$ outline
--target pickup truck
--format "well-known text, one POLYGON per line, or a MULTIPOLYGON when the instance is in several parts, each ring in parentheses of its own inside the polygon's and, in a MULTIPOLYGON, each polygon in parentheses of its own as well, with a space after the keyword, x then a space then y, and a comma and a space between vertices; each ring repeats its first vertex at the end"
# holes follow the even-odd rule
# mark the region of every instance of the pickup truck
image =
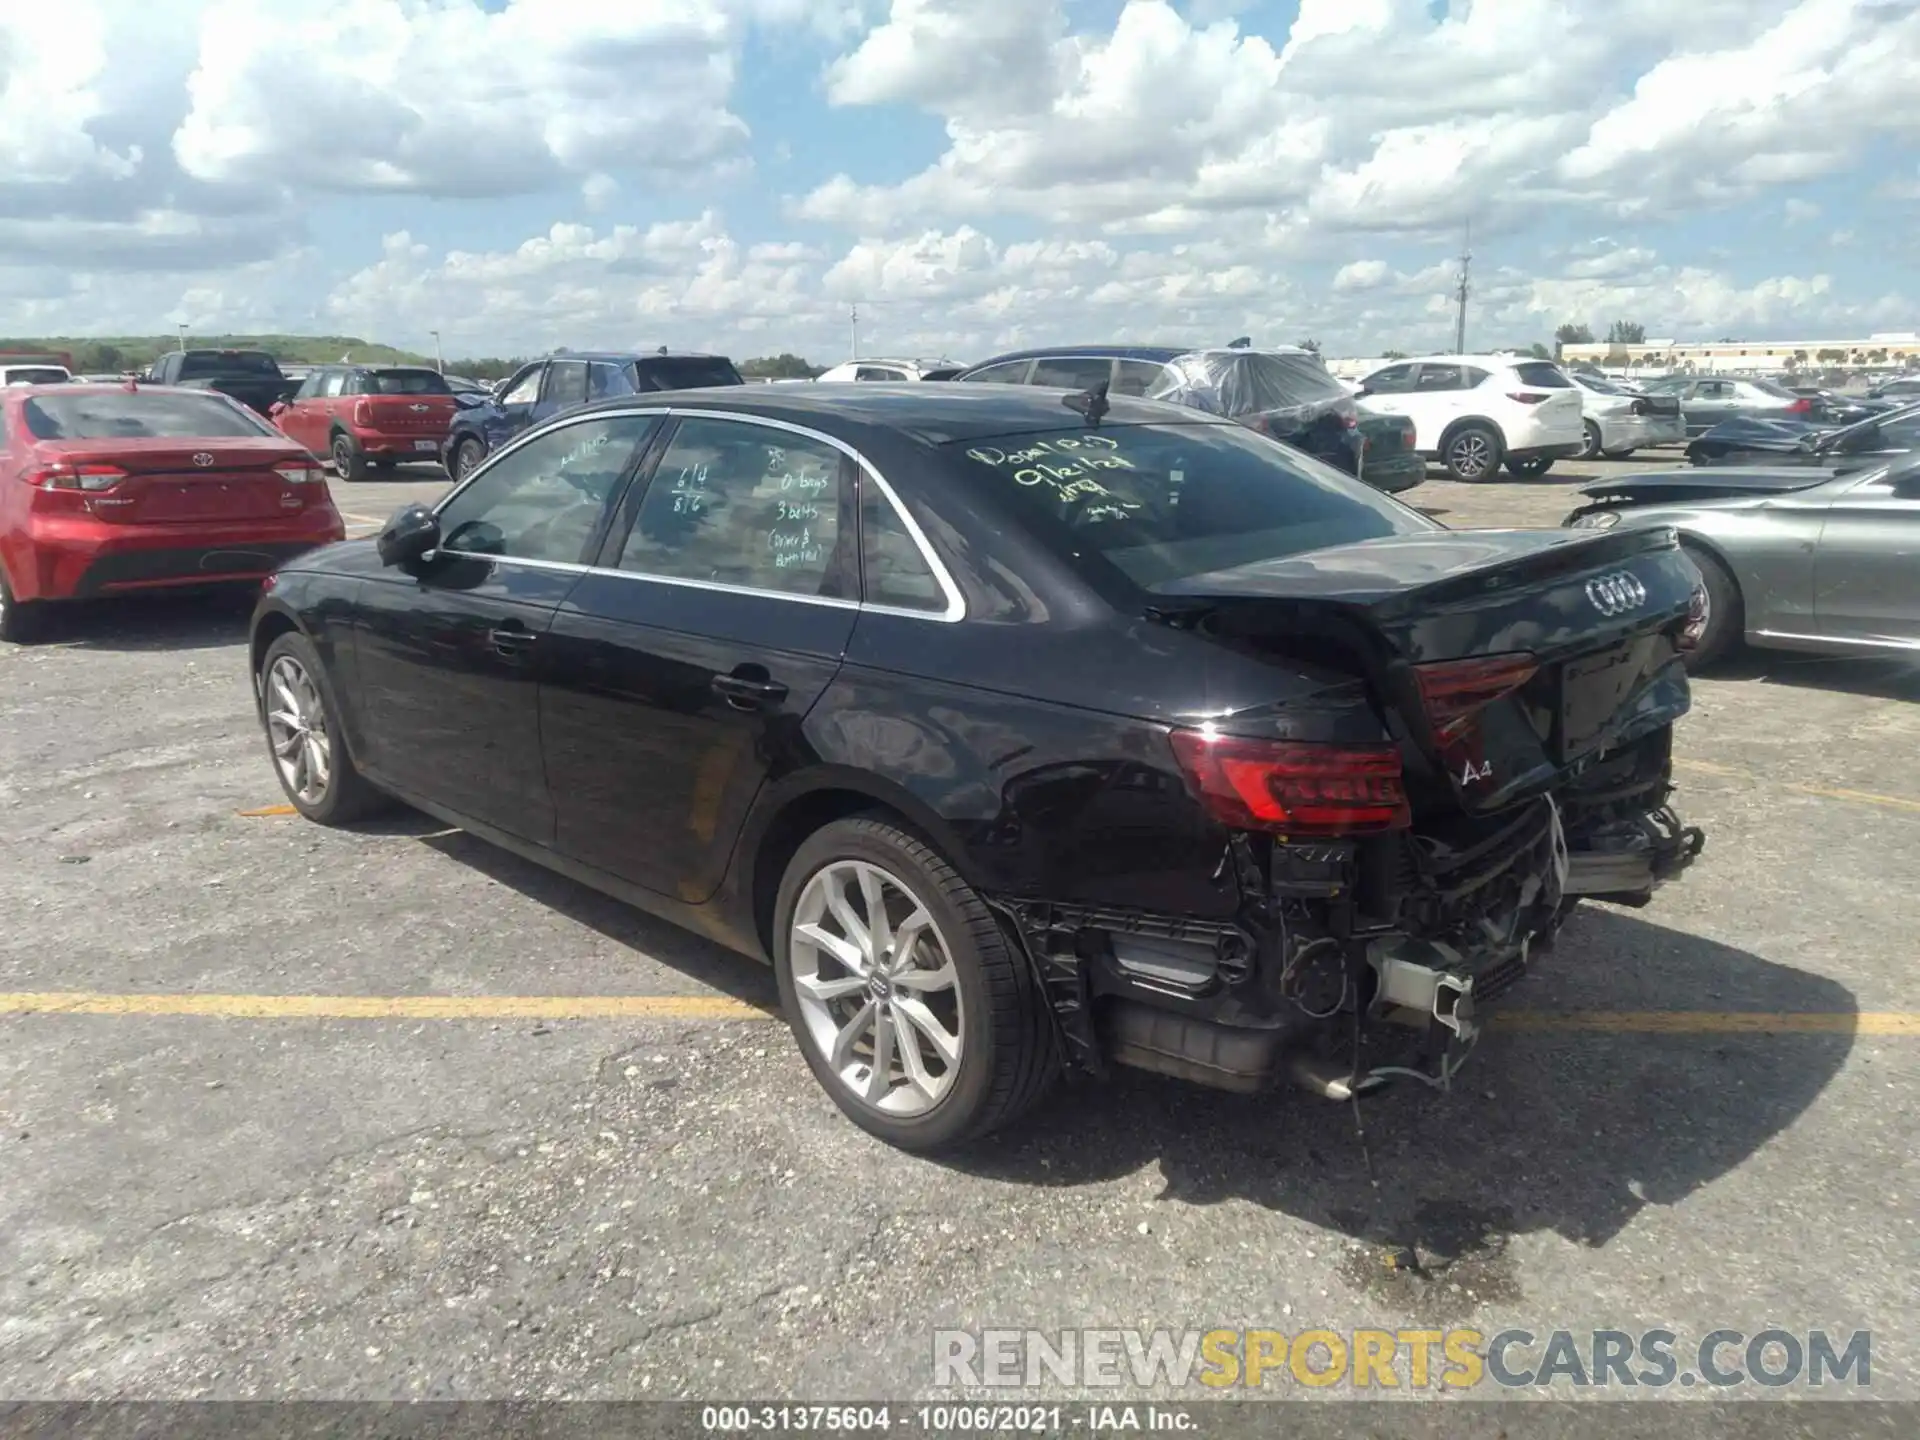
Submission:
POLYGON ((285 376, 274 357, 264 351, 198 349, 169 352, 157 358, 144 377, 148 383, 216 391, 232 398, 265 417, 274 405, 289 399, 299 385, 285 376))

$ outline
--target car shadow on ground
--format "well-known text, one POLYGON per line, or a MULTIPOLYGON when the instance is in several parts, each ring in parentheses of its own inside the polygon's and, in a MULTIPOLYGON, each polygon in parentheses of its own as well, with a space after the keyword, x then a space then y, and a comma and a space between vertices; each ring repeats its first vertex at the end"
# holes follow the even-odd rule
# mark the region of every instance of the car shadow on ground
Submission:
POLYGON ((771 968, 692 932, 662 920, 492 844, 409 810, 384 822, 397 828, 382 833, 413 834, 424 844, 631 949, 733 999, 777 1013, 779 1001, 771 968))
POLYGON ((1708 681, 1745 681, 1825 690, 1869 698, 1920 701, 1920 660, 1814 655, 1780 651, 1746 650, 1717 664, 1700 677, 1708 681))
POLYGON ((941 1161, 972 1174, 1043 1188, 1106 1182, 1157 1165, 1164 1179, 1162 1198, 1203 1205, 1239 1200, 1281 1211, 1357 1241, 1355 1283, 1445 1306, 1448 1295, 1494 1298, 1514 1280, 1504 1253, 1510 1236, 1546 1230, 1583 1246, 1605 1246, 1646 1206, 1672 1206, 1734 1169, 1805 1112, 1848 1059, 1857 1005, 1842 985, 1727 946, 1591 906, 1578 913, 1526 982, 1502 1000, 1508 1010, 1817 1012, 1838 1017, 1829 1033, 1616 1033, 1493 1029, 1448 1094, 1407 1083, 1354 1105, 1334 1103, 1291 1089, 1247 1098, 1121 1070, 1112 1081, 1062 1087, 1020 1127, 941 1161), (1388 1266, 1393 1252, 1412 1252, 1414 1267, 1388 1266))
POLYGON ((226 591, 166 593, 50 604, 42 620, 40 646, 111 652, 179 651, 217 649, 245 643, 249 622, 259 591, 251 587, 226 591))

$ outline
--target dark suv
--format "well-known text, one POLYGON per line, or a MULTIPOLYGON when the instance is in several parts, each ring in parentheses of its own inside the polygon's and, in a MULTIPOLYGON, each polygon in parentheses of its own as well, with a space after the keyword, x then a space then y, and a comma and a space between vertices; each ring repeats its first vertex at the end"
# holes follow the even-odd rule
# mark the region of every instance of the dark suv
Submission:
POLYGON ((449 427, 441 457, 451 477, 462 480, 484 457, 534 425, 585 403, 632 394, 738 385, 746 383, 730 359, 721 356, 661 350, 649 353, 561 352, 528 364, 494 388, 491 398, 461 408, 449 427))
POLYGON ((1315 352, 1295 347, 1256 349, 1237 344, 1218 348, 1100 345, 1035 349, 993 357, 953 377, 956 382, 1010 383, 1084 390, 1106 381, 1110 394, 1139 396, 1187 405, 1237 421, 1389 493, 1399 493, 1422 483, 1426 466, 1415 448, 1413 423, 1399 416, 1366 414, 1315 352))

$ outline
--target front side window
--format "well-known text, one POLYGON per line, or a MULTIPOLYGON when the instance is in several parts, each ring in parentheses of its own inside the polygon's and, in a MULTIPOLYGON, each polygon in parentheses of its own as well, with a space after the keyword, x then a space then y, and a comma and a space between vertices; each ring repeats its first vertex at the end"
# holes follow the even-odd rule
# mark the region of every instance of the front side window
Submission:
POLYGON ((683 419, 653 475, 618 560, 619 568, 641 574, 800 595, 852 598, 850 567, 840 552, 843 454, 822 441, 748 422, 703 418, 683 419))
POLYGON ((1393 534, 1434 532, 1444 527, 1360 482, 1232 424, 1160 425, 1066 429, 949 446, 975 484, 1016 516, 1062 563, 1097 584, 1118 579, 1146 592, 1193 576, 1393 534))
POLYGON ((501 397, 500 405, 530 405, 537 401, 546 367, 537 367, 529 369, 517 378, 501 397))
POLYGON ((1022 383, 1033 361, 1025 359, 990 366, 966 375, 965 379, 971 383, 994 383, 1015 384, 1022 383))
POLYGON ((297 401, 314 398, 320 394, 325 378, 324 372, 314 372, 303 381, 293 398, 297 401))
POLYGON ((557 361, 549 365, 542 395, 544 402, 563 408, 584 404, 587 399, 587 366, 584 362, 570 361, 557 361))
POLYGON ((630 462, 659 421, 647 416, 612 416, 559 427, 504 453, 447 501, 440 511, 441 548, 453 552, 572 564, 585 563, 587 548, 615 498, 630 462))
POLYGON ((1036 363, 1029 383, 1035 386, 1085 390, 1112 379, 1113 362, 1109 359, 1086 357, 1041 358, 1036 363))
POLYGON ((1412 386, 1415 366, 1410 365, 1393 365, 1368 376, 1363 383, 1363 388, 1371 395, 1410 393, 1412 386))

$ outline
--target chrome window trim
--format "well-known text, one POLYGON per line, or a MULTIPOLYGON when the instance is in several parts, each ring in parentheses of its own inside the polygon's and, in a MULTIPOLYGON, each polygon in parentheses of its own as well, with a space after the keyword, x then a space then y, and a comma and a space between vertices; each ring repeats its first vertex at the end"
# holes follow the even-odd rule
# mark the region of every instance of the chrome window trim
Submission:
POLYGON ((626 406, 572 416, 557 424, 536 427, 484 458, 471 475, 433 505, 436 520, 443 510, 498 462, 533 440, 575 425, 619 418, 713 418, 775 429, 817 441, 854 460, 864 479, 871 479, 892 508, 934 576, 947 603, 943 610, 919 610, 834 597, 796 595, 789 592, 598 566, 500 556, 475 556, 497 563, 615 577, 699 589, 904 616, 940 623, 956 623, 966 618, 966 603, 950 573, 893 487, 867 457, 849 443, 805 425, 773 417, 700 407, 626 406))

